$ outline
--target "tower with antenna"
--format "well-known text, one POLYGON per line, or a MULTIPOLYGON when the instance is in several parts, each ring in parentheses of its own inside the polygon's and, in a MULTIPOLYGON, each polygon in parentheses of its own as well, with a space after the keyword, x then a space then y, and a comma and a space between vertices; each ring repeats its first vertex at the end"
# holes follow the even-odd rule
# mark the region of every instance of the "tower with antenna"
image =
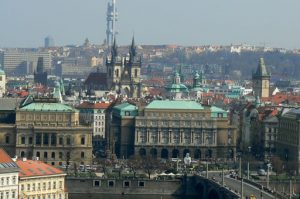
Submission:
POLYGON ((112 46, 114 41, 115 35, 117 34, 116 27, 116 22, 118 18, 118 15, 116 7, 116 0, 112 0, 112 2, 107 4, 107 22, 106 39, 106 43, 108 46, 112 46))

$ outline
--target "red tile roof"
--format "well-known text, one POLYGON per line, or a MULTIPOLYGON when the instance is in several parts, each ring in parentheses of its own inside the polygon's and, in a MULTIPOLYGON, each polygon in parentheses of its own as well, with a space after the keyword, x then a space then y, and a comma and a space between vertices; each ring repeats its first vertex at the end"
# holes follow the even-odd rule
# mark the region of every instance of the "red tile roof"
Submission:
POLYGON ((108 108, 111 104, 109 101, 109 103, 101 102, 94 103, 85 101, 85 102, 82 103, 75 108, 82 109, 104 109, 108 108))
POLYGON ((19 177, 24 177, 43 176, 53 175, 64 174, 64 172, 52 166, 42 162, 43 161, 29 160, 24 161, 22 160, 17 160, 16 162, 20 169, 19 177))
POLYGON ((11 158, 6 152, 3 148, 0 148, 0 163, 9 163, 14 161, 11 159, 11 158))

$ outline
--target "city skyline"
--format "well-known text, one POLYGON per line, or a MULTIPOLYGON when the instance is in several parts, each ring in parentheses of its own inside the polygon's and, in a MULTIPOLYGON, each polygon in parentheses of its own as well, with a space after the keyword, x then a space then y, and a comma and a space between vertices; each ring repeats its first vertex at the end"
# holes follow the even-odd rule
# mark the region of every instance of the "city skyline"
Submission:
MULTIPOLYGON (((236 0, 230 0, 222 2, 216 1, 192 0, 188 1, 170 0, 161 1, 155 0, 148 1, 144 0, 117 0, 117 7, 119 15, 117 40, 119 45, 129 45, 133 34, 138 44, 175 44, 188 46, 193 45, 226 45, 243 43, 254 45, 289 48, 300 48, 300 41, 298 37, 300 29, 297 25, 300 14, 296 9, 300 6, 300 2, 289 0, 284 2, 273 0, 241 2, 236 0)), ((58 0, 48 1, 39 1, 31 0, 18 2, 7 0, 2 0, 0 8, 0 15, 2 19, 0 36, 1 40, 0 47, 41 47, 46 36, 51 35, 58 46, 67 45, 81 45, 87 37, 93 44, 102 44, 105 38, 106 22, 106 12, 108 0, 102 1, 91 0, 87 3, 79 0, 67 0, 62 2, 58 0)))

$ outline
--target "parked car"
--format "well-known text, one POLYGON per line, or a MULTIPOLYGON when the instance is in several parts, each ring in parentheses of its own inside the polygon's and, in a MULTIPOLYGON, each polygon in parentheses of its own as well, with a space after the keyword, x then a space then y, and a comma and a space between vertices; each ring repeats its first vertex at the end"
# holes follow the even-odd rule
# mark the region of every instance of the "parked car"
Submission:
POLYGON ((263 176, 267 175, 267 172, 263 169, 259 169, 257 173, 259 174, 257 175, 263 176))

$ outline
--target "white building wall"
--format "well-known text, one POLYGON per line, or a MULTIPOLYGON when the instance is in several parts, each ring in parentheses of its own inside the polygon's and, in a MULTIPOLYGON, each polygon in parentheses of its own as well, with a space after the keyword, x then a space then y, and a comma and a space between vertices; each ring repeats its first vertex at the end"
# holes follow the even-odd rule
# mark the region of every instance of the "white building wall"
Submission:
MULTIPOLYGON (((17 199, 18 197, 18 172, 11 172, 13 173, 0 173, 0 198, 3 199, 17 199)), ((0 171, 1 172, 1 169, 0 171)))

